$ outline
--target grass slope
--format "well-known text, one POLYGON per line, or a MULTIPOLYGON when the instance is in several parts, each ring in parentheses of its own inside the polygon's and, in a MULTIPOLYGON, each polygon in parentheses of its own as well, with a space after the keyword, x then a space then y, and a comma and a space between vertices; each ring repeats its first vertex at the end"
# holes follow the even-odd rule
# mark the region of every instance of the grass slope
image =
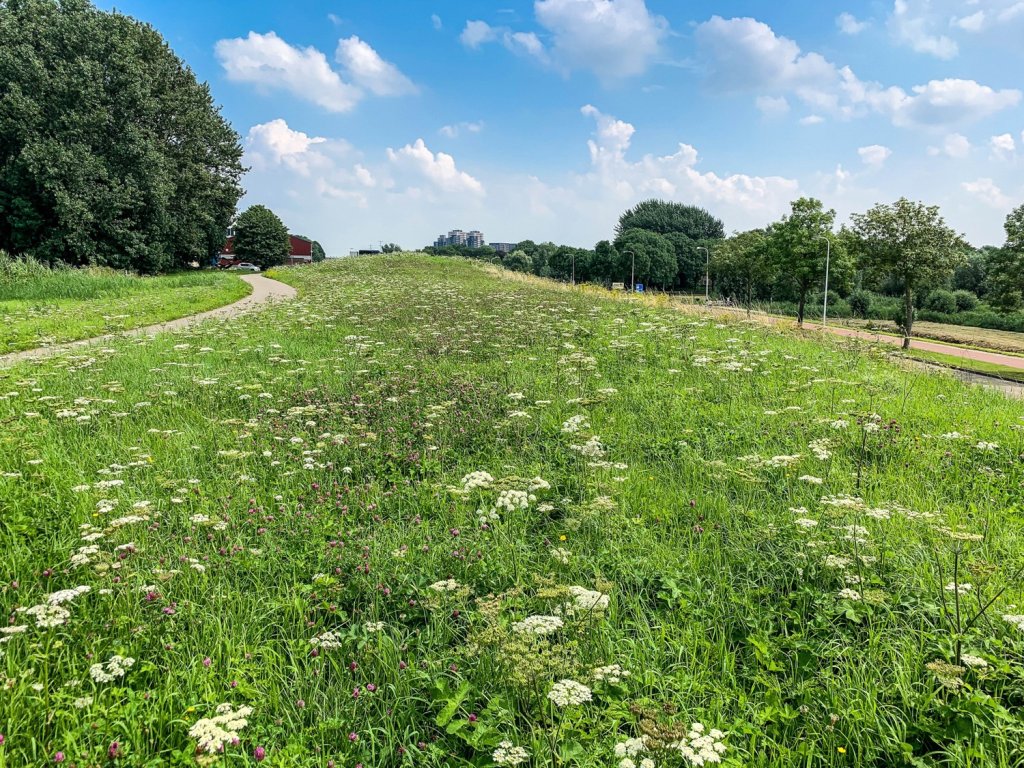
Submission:
POLYGON ((66 270, 36 270, 20 279, 5 280, 0 283, 0 354, 44 345, 78 340, 162 322, 222 306, 246 296, 251 290, 237 275, 221 272, 205 271, 154 277, 137 277, 105 270, 66 270))
POLYGON ((219 326, 115 343, 96 360, 70 356, 0 372, 0 609, 10 622, 1 631, 0 766, 44 765, 58 754, 79 765, 117 765, 441 766, 695 764, 778 766, 1020 765, 1024 668, 1020 582, 1021 404, 941 377, 903 371, 846 345, 802 341, 761 325, 724 321, 499 274, 466 262, 397 254, 281 271, 301 297, 219 326))

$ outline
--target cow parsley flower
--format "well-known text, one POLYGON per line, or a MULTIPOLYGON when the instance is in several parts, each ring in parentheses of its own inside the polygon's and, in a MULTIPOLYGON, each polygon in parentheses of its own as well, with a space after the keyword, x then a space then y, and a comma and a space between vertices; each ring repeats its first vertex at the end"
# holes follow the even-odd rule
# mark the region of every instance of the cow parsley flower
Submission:
POLYGON ((529 761, 529 752, 523 747, 513 745, 512 741, 502 740, 492 754, 492 758, 497 765, 516 766, 529 761))
POLYGON ((86 585, 82 585, 70 589, 62 590, 47 595, 46 602, 52 605, 59 605, 64 603, 73 601, 77 597, 91 591, 91 587, 86 585))
POLYGON ((563 708, 570 706, 584 704, 592 699, 592 693, 590 688, 572 679, 563 679, 555 682, 546 697, 558 707, 563 708))
POLYGON ((341 636, 332 631, 325 631, 310 639, 310 644, 317 648, 328 650, 339 648, 343 645, 341 636))
POLYGON ((593 669, 591 674, 594 680, 598 682, 605 682, 611 684, 617 684, 632 675, 628 670, 624 670, 619 664, 611 664, 604 666, 600 666, 593 669))
POLYGON ((514 632, 522 634, 532 634, 542 636, 551 634, 558 631, 562 627, 564 623, 562 619, 556 616, 546 615, 533 615, 511 625, 514 632))
POLYGON ((455 579, 448 579, 446 580, 439 581, 430 585, 429 589, 436 592, 454 592, 461 589, 461 585, 455 579))
POLYGON ((488 473, 484 471, 475 471, 464 476, 461 481, 462 491, 469 492, 476 489, 485 489, 491 487, 495 479, 488 473))
POLYGON ((89 672, 93 680, 100 683, 107 683, 123 677, 126 673, 135 663, 135 659, 130 657, 123 657, 119 655, 114 655, 106 662, 91 665, 89 672))
POLYGON ((562 609, 565 615, 573 616, 579 613, 596 613, 604 611, 608 607, 610 600, 609 596, 598 591, 588 589, 581 586, 570 586, 569 591, 573 598, 571 602, 565 604, 562 609))
POLYGON ((727 747, 724 742, 725 733, 717 729, 711 729, 705 733, 705 726, 698 722, 692 724, 690 729, 685 738, 671 744, 670 747, 679 751, 685 761, 691 765, 698 766, 720 763, 723 755, 727 752, 727 747))
POLYGON ((239 741, 238 733, 248 725, 248 716, 252 714, 252 708, 247 706, 239 707, 236 711, 232 704, 220 704, 216 710, 216 717, 199 719, 189 730, 189 736, 197 741, 198 749, 209 754, 221 753, 229 745, 236 745, 239 741))
POLYGON ((19 608, 18 611, 34 618, 37 627, 42 628, 51 628, 59 626, 65 623, 71 616, 70 611, 58 605, 46 603, 25 608, 19 608))

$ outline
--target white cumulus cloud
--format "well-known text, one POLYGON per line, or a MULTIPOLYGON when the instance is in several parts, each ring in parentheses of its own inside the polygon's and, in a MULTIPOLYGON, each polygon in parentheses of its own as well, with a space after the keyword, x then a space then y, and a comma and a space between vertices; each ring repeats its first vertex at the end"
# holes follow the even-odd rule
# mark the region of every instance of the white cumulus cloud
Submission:
POLYGON ((839 67, 816 52, 803 52, 793 40, 777 35, 768 25, 753 18, 725 18, 714 16, 696 27, 696 38, 708 81, 719 90, 736 92, 753 91, 765 96, 791 94, 805 103, 815 114, 847 119, 873 113, 883 115, 899 126, 941 126, 977 120, 1020 103, 1022 93, 1016 89, 997 90, 972 80, 950 78, 913 86, 908 93, 901 87, 860 80, 849 66, 839 67))
POLYGON ((336 59, 345 69, 355 84, 378 96, 393 96, 416 92, 416 86, 393 64, 383 59, 375 49, 357 36, 340 39, 336 52, 336 59))
POLYGON ((964 190, 987 205, 999 209, 1007 209, 1011 207, 1012 201, 994 182, 991 178, 980 178, 972 182, 964 182, 960 185, 964 190))
POLYGON ((869 26, 867 22, 860 21, 849 12, 843 12, 836 18, 836 24, 842 33, 848 35, 856 35, 863 31, 869 26))
POLYGON ((556 62, 567 68, 591 71, 604 81, 616 81, 642 74, 657 58, 670 26, 664 18, 651 13, 643 0, 535 0, 534 9, 537 21, 552 37, 552 55, 556 62))
POLYGON ((453 157, 443 152, 434 153, 425 144, 421 137, 412 144, 408 144, 397 150, 388 147, 387 154, 389 161, 397 167, 413 171, 439 189, 450 192, 467 192, 479 195, 485 194, 482 183, 466 172, 458 170, 453 157))
POLYGON ((957 133, 952 133, 945 136, 942 147, 937 147, 933 146, 928 148, 928 154, 935 156, 942 154, 955 159, 964 159, 970 154, 971 146, 970 142, 964 135, 957 133))
POLYGON ((893 152, 887 147, 875 144, 858 148, 858 154, 863 163, 874 168, 881 168, 893 152))
POLYGON ((1000 160, 1012 157, 1016 149, 1014 138, 1010 133, 990 137, 990 147, 994 156, 1000 160))
POLYGON ((351 110, 361 98, 361 91, 351 84, 344 82, 337 72, 332 69, 323 53, 312 47, 301 48, 291 45, 272 32, 265 34, 250 32, 247 37, 221 40, 215 44, 215 54, 222 65, 229 80, 251 84, 267 90, 283 90, 332 112, 343 112, 351 110))
POLYGON ((889 29, 898 42, 909 47, 916 52, 929 54, 941 59, 950 59, 958 55, 958 44, 947 36, 935 31, 935 21, 929 12, 930 0, 895 0, 888 22, 889 29))
POLYGON ((721 177, 712 171, 702 172, 696 168, 699 162, 698 151, 691 145, 681 142, 673 154, 662 156, 647 155, 635 161, 627 157, 635 129, 632 124, 603 113, 591 104, 581 108, 581 113, 595 120, 596 130, 588 145, 592 169, 580 181, 591 195, 596 190, 603 190, 611 205, 633 202, 640 197, 654 195, 697 202, 704 205, 717 204, 747 219, 754 215, 774 215, 783 211, 788 201, 799 190, 796 180, 775 176, 762 177, 736 173, 721 177))

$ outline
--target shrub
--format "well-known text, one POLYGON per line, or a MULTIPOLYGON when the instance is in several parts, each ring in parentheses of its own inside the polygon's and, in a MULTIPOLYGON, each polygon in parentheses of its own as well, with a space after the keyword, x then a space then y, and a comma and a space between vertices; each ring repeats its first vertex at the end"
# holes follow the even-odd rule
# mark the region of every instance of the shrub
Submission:
POLYGON ((851 311, 855 317, 867 318, 871 308, 872 302, 871 294, 867 291, 863 290, 856 290, 849 295, 848 301, 851 311))
POLYGON ((971 311, 977 308, 979 300, 976 294, 968 290, 955 290, 953 294, 955 301, 957 312, 966 312, 971 311))
POLYGON ((938 289, 931 292, 927 297, 924 304, 925 308, 931 311, 947 314, 954 314, 957 310, 957 301, 955 295, 951 291, 943 289, 938 289))

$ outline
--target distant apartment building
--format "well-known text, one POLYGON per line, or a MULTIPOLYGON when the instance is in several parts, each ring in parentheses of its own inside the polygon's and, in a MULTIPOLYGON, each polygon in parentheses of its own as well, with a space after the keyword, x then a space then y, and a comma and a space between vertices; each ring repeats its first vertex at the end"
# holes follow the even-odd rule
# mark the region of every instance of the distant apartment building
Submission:
POLYGON ((466 232, 462 230, 451 230, 447 235, 441 234, 434 242, 434 247, 457 246, 464 246, 472 248, 478 248, 482 247, 486 244, 484 236, 482 232, 477 230, 466 232))
POLYGON ((492 242, 488 245, 497 252, 502 254, 511 253, 516 247, 517 243, 492 242))

